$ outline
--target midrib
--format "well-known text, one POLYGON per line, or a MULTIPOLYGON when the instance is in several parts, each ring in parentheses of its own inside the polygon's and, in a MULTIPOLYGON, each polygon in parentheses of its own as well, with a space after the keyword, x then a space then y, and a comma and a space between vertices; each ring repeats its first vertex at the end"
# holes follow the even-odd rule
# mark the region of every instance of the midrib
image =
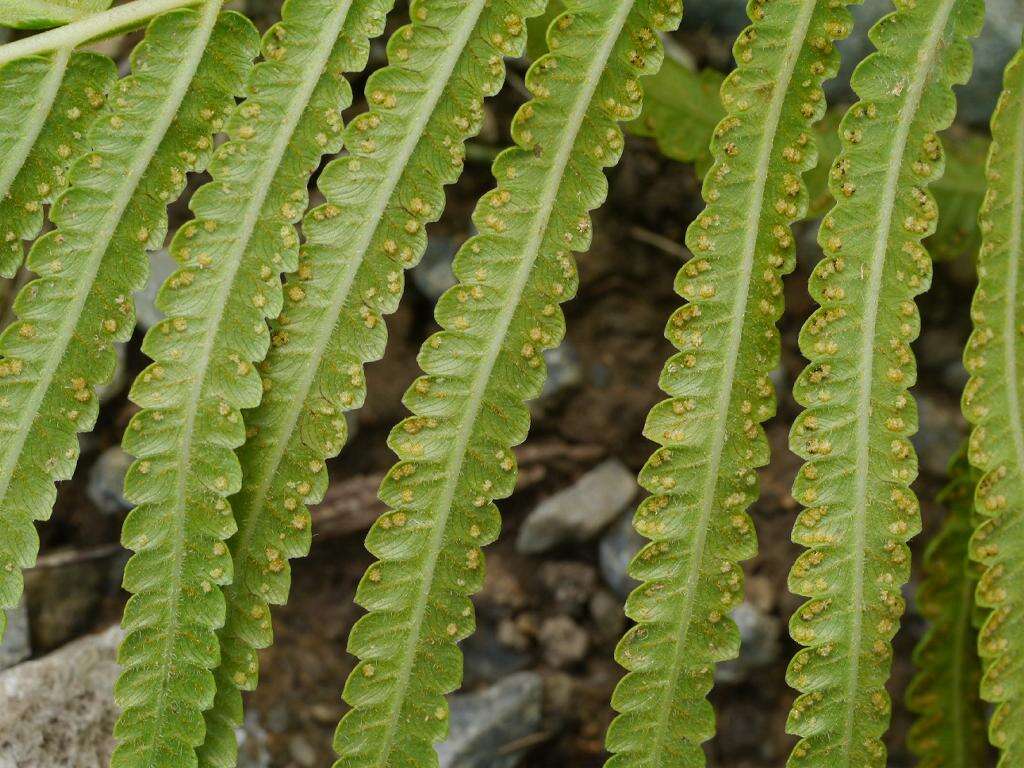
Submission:
POLYGON ((27 129, 8 153, 9 162, 0 171, 0 200, 8 195, 11 187, 27 160, 31 149, 35 144, 50 112, 63 80, 72 49, 65 48, 56 51, 38 94, 37 99, 26 120, 27 129))
MULTIPOLYGON (((474 13, 468 14, 464 24, 460 26, 440 65, 430 70, 440 76, 434 81, 423 104, 424 108, 412 123, 382 182, 378 186, 370 210, 376 214, 365 217, 367 224, 355 250, 361 258, 348 260, 341 271, 340 278, 331 295, 329 306, 337 311, 328 323, 326 314, 314 337, 313 353, 309 355, 293 396, 288 399, 284 417, 279 420, 269 460, 259 463, 260 479, 255 491, 249 497, 255 510, 245 515, 242 530, 238 533, 239 553, 246 552, 251 545, 258 518, 264 507, 264 498, 277 472, 303 410, 328 342, 371 242, 378 229, 384 211, 404 173, 407 164, 431 118, 482 12, 490 0, 475 0, 474 13)), ((235 560, 243 560, 240 554, 235 560)))
POLYGON ((453 502, 469 441, 474 430, 490 376, 510 325, 532 272, 578 134, 609 57, 633 6, 633 0, 623 0, 604 30, 604 35, 594 56, 588 64, 583 87, 579 91, 560 135, 564 140, 557 150, 537 203, 538 218, 522 250, 523 258, 514 276, 490 341, 481 359, 483 363, 473 378, 447 465, 441 494, 434 508, 436 522, 430 538, 420 587, 412 612, 410 626, 400 665, 378 764, 384 766, 393 747, 394 735, 398 727, 398 715, 405 700, 426 607, 453 502))
POLYGON ((1010 237, 1007 249, 1008 276, 1006 281, 1007 293, 1005 298, 1003 330, 1004 365, 1004 387, 1006 394, 1010 429, 1012 433, 1017 464, 1017 474, 1024 472, 1024 429, 1020 404, 1017 356, 1017 309, 1022 238, 1022 222, 1024 218, 1024 119, 1018 114, 1016 126, 1012 187, 1012 213, 1010 219, 1010 237))
MULTIPOLYGON (((184 534, 184 511, 196 415, 212 351, 218 337, 228 297, 233 287, 245 253, 280 164, 313 91, 318 83, 352 2, 339 4, 334 13, 322 27, 313 60, 321 62, 319 68, 303 67, 307 76, 293 93, 283 119, 257 176, 247 188, 257 190, 247 204, 241 226, 226 257, 228 268, 216 291, 214 316, 209 324, 200 350, 199 365, 192 382, 182 441, 177 463, 176 506, 173 518, 177 526, 174 548, 174 577, 171 582, 170 628, 175 626, 182 586, 184 534)), ((161 679, 161 704, 156 711, 161 714, 170 669, 169 665, 161 679)), ((172 628, 165 640, 165 657, 168 658, 175 633, 172 628)))
POLYGON ((702 491, 697 533, 691 548, 691 564, 687 573, 678 634, 666 687, 658 710, 654 754, 662 754, 669 733, 668 720, 672 711, 671 703, 683 665, 694 606, 694 595, 698 582, 728 428, 728 413, 734 387, 738 353, 742 341, 746 307, 759 237, 761 212, 775 140, 793 73, 818 0, 805 0, 788 40, 783 65, 774 84, 753 178, 758 181, 753 185, 746 223, 740 274, 732 307, 725 362, 717 388, 719 393, 714 413, 717 415, 707 471, 702 491))
MULTIPOLYGON (((203 10, 200 22, 190 39, 189 54, 184 59, 186 66, 182 68, 181 77, 174 78, 172 92, 175 97, 173 107, 166 103, 162 116, 167 115, 167 122, 158 136, 154 134, 147 142, 149 151, 143 154, 147 158, 155 153, 189 88, 204 54, 205 49, 219 12, 221 0, 209 0, 203 10)), ((157 721, 162 719, 160 713, 164 710, 166 695, 166 678, 168 671, 173 665, 167 663, 163 668, 163 679, 156 698, 157 721)), ((168 616, 169 624, 173 625, 176 621, 178 607, 176 601, 171 602, 168 616)), ((170 638, 165 643, 164 659, 172 659, 170 638)), ((174 545, 174 561, 180 561, 180 543, 176 541, 174 545)), ((176 563, 173 583, 180 583, 180 565, 176 563)), ((158 733, 157 738, 164 734, 158 733)), ((148 166, 148 159, 144 165, 148 166)))
POLYGON ((83 43, 105 37, 118 31, 131 29, 163 12, 181 7, 202 5, 201 0, 135 0, 102 12, 86 16, 68 24, 15 41, 0 45, 0 65, 32 55, 45 53, 62 48, 72 49, 83 43))
POLYGON ((840 704, 844 709, 842 740, 844 746, 842 759, 847 768, 853 765, 853 736, 860 662, 860 648, 863 629, 865 552, 868 472, 870 468, 871 404, 875 339, 882 275, 887 254, 894 207, 909 134, 917 113, 937 51, 940 39, 955 0, 943 0, 933 19, 926 38, 923 61, 919 55, 907 97, 900 111, 881 195, 877 209, 880 217, 869 262, 870 275, 866 288, 865 316, 859 362, 859 393, 854 406, 857 416, 856 442, 857 452, 855 472, 856 476, 853 511, 853 581, 850 607, 852 618, 849 661, 845 700, 840 704))
POLYGON ((53 345, 27 403, 21 413, 14 439, 0 466, 0 499, 6 499, 7 492, 31 426, 50 387, 54 375, 63 359, 106 253, 107 247, 151 160, 174 118, 194 75, 219 10, 220 0, 210 0, 193 34, 187 55, 182 58, 178 76, 173 79, 168 95, 145 140, 133 155, 133 161, 94 234, 91 247, 82 260, 86 265, 77 284, 87 289, 78 291, 63 314, 63 319, 54 338, 53 345))

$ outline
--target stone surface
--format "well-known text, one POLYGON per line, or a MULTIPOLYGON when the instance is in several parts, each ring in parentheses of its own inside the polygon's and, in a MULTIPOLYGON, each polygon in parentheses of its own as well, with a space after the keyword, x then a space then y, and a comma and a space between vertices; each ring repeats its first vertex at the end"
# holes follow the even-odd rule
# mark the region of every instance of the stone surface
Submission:
POLYGON ((620 460, 612 458, 602 463, 584 475, 572 486, 547 498, 531 512, 520 528, 516 544, 518 551, 527 554, 537 554, 567 542, 583 542, 593 538, 618 516, 635 495, 637 487, 634 475, 620 460))
POLYGON ((492 683, 529 666, 531 662, 531 656, 518 650, 513 645, 501 642, 495 628, 488 623, 478 625, 476 632, 460 644, 463 655, 463 687, 467 688, 483 683, 492 683))
POLYGON ((31 655, 31 648, 28 613, 25 605, 22 601, 18 606, 6 610, 7 622, 6 632, 0 645, 0 672, 22 661, 31 655))
MULTIPOLYGON (((120 671, 116 661, 116 650, 124 632, 115 625, 104 632, 83 637, 40 659, 23 663, 0 673, 0 768, 107 768, 115 742, 112 733, 119 712, 113 700, 113 688, 120 671)), ((254 713, 247 713, 244 727, 237 729, 240 747, 238 768, 271 768, 266 735, 254 713)))
POLYGON ((541 399, 550 397, 580 384, 583 379, 583 371, 579 355, 575 348, 569 341, 565 340, 557 347, 545 350, 543 355, 547 368, 547 375, 540 395, 541 399))
POLYGON ((125 474, 134 460, 117 445, 104 450, 90 468, 85 493, 98 510, 107 514, 118 514, 130 509, 131 505, 123 495, 125 474))
POLYGON ((421 293, 435 303, 447 289, 455 285, 457 281, 452 270, 454 256, 459 246, 451 239, 441 235, 433 235, 429 237, 425 252, 421 260, 411 271, 412 282, 421 293))
POLYGON ((126 344, 117 342, 114 346, 117 361, 111 381, 97 387, 97 393, 100 403, 106 403, 117 397, 124 390, 127 379, 127 359, 126 344))
POLYGON ((163 313, 156 308, 156 297, 161 286, 166 279, 180 267, 166 248, 150 253, 150 271, 146 286, 135 297, 137 323, 139 328, 144 332, 164 318, 163 313))
POLYGON ((716 668, 714 675, 716 681, 722 683, 737 683, 745 680, 751 671, 768 665, 776 661, 781 650, 780 639, 782 628, 780 620, 774 616, 768 615, 749 602, 745 601, 735 608, 731 614, 739 629, 741 643, 739 658, 720 663, 716 668))
POLYGON ((647 540, 635 531, 632 524, 634 514, 632 510, 621 516, 614 526, 607 531, 601 539, 599 546, 599 562, 601 574, 605 582, 620 598, 624 599, 640 583, 628 575, 628 566, 634 555, 644 544, 647 540))
POLYGON ((0 674, 0 768, 106 768, 114 745, 112 730, 118 714, 111 695, 118 672, 114 653, 122 635, 120 628, 114 627, 102 633, 82 638, 43 658, 18 665, 0 674))
POLYGON ((605 589, 600 589, 592 597, 589 602, 589 611, 594 627, 594 637, 597 642, 611 644, 617 642, 623 633, 626 622, 622 600, 605 589))
POLYGON ((918 455, 918 462, 921 470, 938 476, 945 476, 947 466, 950 459, 957 451, 967 433, 967 425, 962 415, 959 405, 955 399, 933 395, 927 391, 919 391, 917 397, 919 430, 910 438, 918 455))
POLYGON ((104 598, 119 587, 126 555, 126 551, 116 546, 106 546, 90 550, 82 551, 70 549, 51 551, 42 556, 35 566, 25 572, 25 592, 34 647, 37 653, 50 651, 77 637, 95 625, 97 611, 104 598))
POLYGON ((540 579, 554 600, 556 606, 564 612, 579 614, 593 592, 597 582, 597 573, 591 565, 582 562, 565 560, 567 561, 548 561, 543 563, 539 570, 540 579))
POLYGON ((522 754, 521 750, 508 751, 509 746, 539 730, 542 710, 543 684, 540 676, 534 672, 521 672, 510 676, 480 692, 453 695, 450 699, 450 737, 437 748, 440 768, 514 768, 520 761, 522 754))
POLYGON ((589 635, 571 617, 563 615, 558 615, 544 620, 538 632, 538 639, 542 647, 545 662, 555 668, 565 668, 582 660, 586 655, 589 645, 589 635))

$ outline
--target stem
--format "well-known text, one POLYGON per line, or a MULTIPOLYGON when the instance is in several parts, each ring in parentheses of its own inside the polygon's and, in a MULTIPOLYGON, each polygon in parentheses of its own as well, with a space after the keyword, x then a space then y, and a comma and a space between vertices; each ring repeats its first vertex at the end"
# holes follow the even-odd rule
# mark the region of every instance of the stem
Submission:
POLYGON ((71 48, 119 33, 140 27, 154 17, 164 12, 182 7, 200 5, 202 0, 136 0, 52 30, 0 46, 0 65, 19 59, 64 48, 71 48))

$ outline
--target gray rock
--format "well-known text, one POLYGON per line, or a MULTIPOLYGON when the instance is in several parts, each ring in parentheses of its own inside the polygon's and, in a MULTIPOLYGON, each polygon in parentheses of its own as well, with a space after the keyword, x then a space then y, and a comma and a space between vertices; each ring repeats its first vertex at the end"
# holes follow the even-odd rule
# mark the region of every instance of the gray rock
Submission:
POLYGON ((99 511, 108 514, 115 515, 130 509, 131 505, 123 495, 125 475, 134 459, 118 446, 113 446, 102 452, 90 469, 86 489, 86 495, 99 511))
POLYGON ((120 584, 127 552, 118 545, 103 545, 88 550, 62 549, 48 552, 31 568, 25 572, 25 592, 33 643, 36 652, 49 652, 95 627, 98 609, 105 597, 116 591, 120 584))
POLYGON ((444 292, 456 284, 456 279, 452 270, 452 265, 458 246, 453 239, 440 235, 431 235, 428 240, 427 247, 421 260, 411 271, 412 282, 424 296, 435 303, 444 292))
POLYGON ((51 768, 107 768, 114 744, 112 729, 118 713, 111 693, 119 671, 115 658, 116 648, 122 637, 120 628, 114 627, 102 633, 82 638, 43 658, 18 665, 0 674, 0 768, 25 768, 32 766, 51 768))
POLYGON ((594 625, 594 636, 599 643, 614 643, 620 638, 625 628, 626 620, 623 603, 620 599, 607 590, 601 588, 592 597, 589 603, 589 612, 594 625))
POLYGON ((633 557, 648 540, 635 531, 632 522, 635 513, 631 510, 621 516, 619 520, 601 539, 599 546, 599 564, 603 579, 619 597, 624 599, 640 583, 628 575, 628 566, 633 557))
POLYGON ((496 631, 491 624, 480 624, 475 632, 460 645, 463 655, 464 687, 470 687, 483 683, 492 683, 526 668, 532 660, 530 655, 500 641, 496 631))
MULTIPOLYGON (((116 661, 116 650, 123 637, 121 627, 114 626, 103 632, 81 638, 40 659, 23 663, 0 673, 0 768, 107 768, 115 742, 112 734, 118 711, 113 699, 113 688, 120 671, 116 661)), ((239 768, 270 768, 267 738, 254 713, 249 713, 239 731, 239 768)))
POLYGON ((565 340, 557 347, 545 350, 543 355, 547 368, 547 375, 540 395, 541 399, 550 397, 579 385, 583 379, 583 372, 578 353, 569 341, 565 340))
POLYGON ((31 646, 28 613, 23 600, 19 605, 6 611, 7 625, 3 640, 0 644, 0 672, 28 658, 31 654, 31 646))
POLYGON ((589 638, 585 630, 569 617, 564 615, 557 615, 544 620, 538 632, 538 639, 542 647, 545 661, 554 668, 565 668, 582 660, 586 655, 589 645, 589 638))
POLYGON ((750 671, 769 665, 777 659, 781 649, 780 638, 782 629, 780 620, 761 611, 749 602, 744 601, 732 611, 732 617, 739 629, 741 643, 739 658, 717 665, 714 675, 716 681, 722 683, 737 683, 747 678, 750 671))
POLYGON ((538 554, 566 542, 580 542, 592 539, 618 516, 635 495, 637 486, 633 473, 614 457, 604 462, 588 472, 570 487, 546 499, 531 512, 520 529, 516 544, 517 551, 527 554, 538 554))
POLYGON ((597 582, 597 574, 591 565, 576 561, 547 561, 542 564, 539 571, 540 579, 554 600, 557 607, 563 611, 578 614, 593 592, 597 582))
POLYGON ((164 281, 179 268, 179 265, 166 249, 161 249, 150 254, 150 271, 147 283, 144 289, 135 295, 137 323, 140 329, 145 331, 163 319, 164 315, 156 306, 155 302, 159 290, 164 281))
POLYGON ((250 708, 245 714, 244 725, 236 729, 236 737, 238 741, 239 748, 237 768, 271 768, 270 755, 268 745, 268 734, 261 724, 257 713, 250 708))
POLYGON ((123 343, 118 343, 113 346, 117 360, 113 375, 110 382, 97 387, 97 395, 101 404, 106 403, 118 396, 125 387, 127 375, 126 356, 126 345, 123 343))
POLYGON ((918 456, 920 470, 939 476, 945 476, 948 461, 958 448, 967 432, 967 426, 956 399, 951 398, 937 397, 926 391, 918 393, 917 400, 919 427, 918 431, 911 439, 918 456))
POLYGON ((522 756, 521 750, 506 751, 507 746, 538 731, 540 726, 542 708, 543 684, 540 676, 534 672, 522 672, 510 676, 480 692, 454 695, 450 700, 450 731, 448 739, 437 747, 440 768, 515 768, 522 756))
POLYGON ((306 738, 300 734, 296 734, 291 737, 288 742, 289 753, 294 761, 305 768, 311 768, 317 762, 317 755, 315 750, 306 738))

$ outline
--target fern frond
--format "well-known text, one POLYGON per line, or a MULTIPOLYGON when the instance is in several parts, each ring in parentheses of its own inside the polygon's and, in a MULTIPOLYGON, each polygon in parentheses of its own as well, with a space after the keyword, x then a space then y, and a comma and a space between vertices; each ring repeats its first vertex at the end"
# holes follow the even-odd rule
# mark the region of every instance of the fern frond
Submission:
POLYGON ((217 28, 218 54, 209 56, 193 88, 189 87, 217 18, 217 9, 207 5, 202 12, 176 11, 157 18, 132 56, 133 74, 115 84, 109 107, 93 125, 85 142, 90 150, 71 166, 68 189, 55 201, 50 214, 56 229, 34 242, 26 266, 40 277, 22 288, 14 304, 17 317, 0 336, 0 526, 0 594, 5 605, 16 600, 21 590, 20 569, 34 562, 38 542, 32 522, 48 518, 55 498, 54 480, 69 479, 78 456, 77 432, 90 430, 97 416, 96 386, 109 380, 116 363, 113 343, 129 339, 135 322, 131 294, 146 282, 145 249, 159 246, 167 229, 165 207, 181 193, 187 171, 203 166, 212 146, 212 134, 232 100, 249 51, 245 43, 251 25, 238 14, 226 14, 217 28))
MULTIPOLYGON (((133 419, 125 441, 126 451, 141 443, 138 460, 162 464, 170 481, 162 498, 150 500, 145 520, 136 521, 150 548, 166 522, 208 516, 240 487, 242 471, 234 451, 244 439, 241 409, 258 406, 263 389, 253 364, 262 360, 271 342, 265 320, 278 315, 282 302, 281 274, 298 268, 298 234, 294 226, 308 206, 307 183, 323 155, 341 149, 341 110, 351 103, 351 90, 342 73, 362 70, 367 62, 370 38, 381 33, 388 4, 339 2, 331 0, 287 0, 282 9, 282 19, 263 38, 263 62, 253 68, 245 99, 227 124, 228 142, 219 148, 209 170, 214 180, 196 192, 191 203, 196 218, 180 229, 171 251, 186 267, 169 277, 157 299, 168 318, 149 332, 143 347, 156 361, 141 376, 131 396, 146 408, 133 419), (190 382, 189 390, 173 402, 162 396, 166 379, 190 382), (195 488, 213 489, 215 495, 197 505, 193 495, 195 488), (178 324, 185 324, 188 332, 174 333, 178 324)), ((181 568, 193 552, 227 553, 223 540, 236 530, 233 522, 215 532, 182 526, 154 552, 140 551, 166 571, 186 573, 187 579, 160 584, 138 602, 154 605, 183 600, 198 589, 208 593, 220 591, 200 566, 181 568)), ((205 712, 205 735, 198 755, 199 765, 234 765, 236 754, 234 725, 219 705, 205 712)), ((161 632, 184 639, 193 629, 177 615, 178 623, 160 627, 161 632)), ((219 641, 208 645, 203 669, 220 665, 219 641)), ((141 494, 151 478, 131 475, 125 491, 141 494)), ((160 663, 160 648, 150 646, 154 666, 160 663)), ((226 616, 228 606, 217 597, 219 615, 226 616)), ((204 630, 220 629, 224 618, 204 630)), ((218 510, 227 518, 230 505, 218 510)))
MULTIPOLYGON (((298 268, 298 235, 295 226, 307 206, 307 183, 324 153, 340 150, 341 110, 351 102, 351 91, 341 73, 365 67, 369 38, 383 29, 386 7, 328 0, 287 0, 280 21, 263 38, 263 61, 252 70, 245 100, 227 122, 228 141, 218 149, 208 169, 213 180, 195 192, 190 205, 196 217, 179 229, 170 250, 182 267, 164 283, 156 303, 168 317, 148 332, 142 348, 154 361, 136 380, 130 398, 142 407, 127 429, 123 447, 138 458, 126 477, 125 496, 142 503, 125 522, 125 543, 138 551, 126 570, 125 586, 135 593, 126 612, 126 647, 133 650, 120 695, 135 702, 147 722, 133 734, 151 749, 152 739, 145 730, 164 720, 188 725, 188 745, 201 745, 223 764, 234 764, 234 729, 206 740, 203 710, 212 706, 220 654, 216 633, 227 613, 220 586, 231 581, 231 561, 225 540, 237 530, 227 497, 240 489, 241 469, 235 452, 246 436, 240 409, 258 406, 263 391, 254 364, 262 360, 270 344, 266 319, 278 315, 282 302, 281 274, 298 268), (167 667, 166 659, 188 644, 192 655, 179 671, 167 667), (131 682, 134 669, 157 671, 157 678, 131 682), (153 573, 174 575, 154 580, 153 573), (194 610, 198 595, 203 609, 194 610)), ((137 748, 125 759, 136 760, 137 748)))
POLYGON ((240 532, 229 542, 235 567, 235 583, 226 590, 227 620, 220 634, 223 661, 217 672, 217 699, 207 716, 208 740, 200 754, 204 764, 222 766, 233 750, 233 726, 242 719, 241 690, 256 687, 258 664, 256 651, 272 641, 269 605, 286 602, 290 579, 288 559, 308 552, 310 536, 307 506, 322 498, 326 485, 325 459, 339 452, 346 438, 344 412, 361 405, 364 395, 362 365, 381 356, 386 340, 383 316, 395 310, 402 290, 402 270, 416 264, 426 245, 424 226, 440 217, 444 204, 444 185, 457 179, 462 170, 464 141, 478 131, 483 117, 483 98, 499 91, 504 79, 503 57, 520 55, 524 42, 524 18, 541 10, 538 0, 431 0, 412 4, 412 23, 396 32, 388 43, 389 66, 371 75, 365 88, 371 107, 346 128, 348 155, 329 164, 318 181, 327 203, 308 213, 302 226, 308 242, 301 251, 299 268, 286 284, 284 313, 271 327, 272 345, 262 369, 264 396, 261 406, 245 415, 250 438, 240 451, 242 490, 232 501, 240 532))
POLYGON ((445 736, 449 711, 443 695, 459 686, 462 659, 456 643, 473 632, 474 616, 469 596, 483 583, 483 546, 498 537, 499 515, 493 500, 510 495, 516 474, 512 446, 525 440, 530 420, 523 401, 539 394, 545 375, 542 351, 557 344, 565 331, 559 304, 572 296, 578 283, 572 252, 587 249, 591 236, 590 210, 603 203, 608 186, 601 169, 616 163, 624 141, 618 122, 636 118, 642 101, 641 76, 657 70, 663 56, 657 32, 676 25, 682 8, 675 0, 585 0, 567 3, 567 11, 553 21, 547 36, 551 53, 533 64, 526 79, 534 98, 519 110, 511 127, 516 146, 502 153, 493 165, 497 187, 482 198, 472 218, 481 234, 469 239, 456 256, 454 271, 461 282, 440 298, 435 315, 443 330, 426 341, 418 359, 426 374, 415 381, 403 400, 413 414, 392 431, 388 444, 400 459, 381 484, 380 496, 391 509, 378 518, 367 537, 367 548, 379 559, 369 567, 357 590, 356 601, 370 612, 354 625, 347 647, 360 660, 346 683, 343 698, 353 707, 340 722, 335 738, 338 767, 437 765, 432 744, 445 736))
POLYGON ((733 51, 739 66, 722 84, 721 97, 726 113, 715 130, 711 146, 715 162, 704 181, 706 208, 687 231, 687 245, 694 256, 677 275, 676 290, 688 303, 670 319, 665 335, 680 350, 664 366, 660 384, 670 398, 652 408, 643 434, 660 445, 640 475, 640 483, 652 494, 639 507, 634 522, 637 531, 652 540, 632 561, 629 574, 643 582, 628 598, 625 613, 636 621, 616 649, 616 660, 628 670, 611 699, 619 714, 608 730, 609 768, 705 765, 701 743, 714 734, 714 715, 706 699, 715 663, 737 656, 740 637, 727 612, 742 599, 743 573, 737 562, 756 554, 756 534, 746 509, 758 495, 755 468, 768 463, 769 447, 760 424, 775 412, 774 390, 768 374, 779 364, 779 336, 775 324, 783 309, 782 276, 794 268, 794 244, 789 224, 805 215, 808 199, 801 175, 817 161, 812 125, 824 114, 823 80, 836 74, 839 58, 833 42, 848 33, 852 23, 845 4, 831 0, 780 0, 749 4, 751 24, 740 36, 733 51))
POLYGON ((696 72, 672 56, 667 56, 659 73, 644 80, 645 97, 643 109, 639 118, 628 125, 627 129, 633 134, 653 137, 662 153, 670 158, 681 162, 696 163, 699 173, 705 169, 710 159, 709 147, 714 129, 724 115, 718 95, 724 78, 720 73, 710 68, 696 72))
POLYGON ((920 240, 934 230, 938 210, 927 186, 943 172, 943 151, 935 132, 950 126, 956 107, 951 85, 967 81, 972 62, 968 37, 980 31, 984 10, 979 0, 925 0, 900 4, 897 11, 878 22, 869 34, 878 50, 858 65, 851 82, 859 98, 840 123, 842 150, 830 172, 832 195, 838 202, 822 221, 818 238, 825 255, 813 274, 808 288, 820 306, 802 328, 799 348, 810 361, 794 387, 794 396, 805 408, 791 428, 791 449, 806 460, 794 485, 793 496, 806 507, 795 524, 793 540, 807 548, 790 572, 790 591, 809 598, 792 616, 791 636, 804 646, 788 666, 787 681, 802 693, 793 704, 786 729, 801 737, 788 763, 795 768, 874 768, 884 766, 886 751, 881 738, 888 726, 891 705, 885 687, 891 665, 891 643, 905 606, 900 590, 909 576, 910 556, 906 541, 920 530, 919 504, 909 486, 917 471, 916 456, 908 438, 917 428, 916 407, 907 390, 917 376, 910 344, 920 331, 915 296, 928 288, 932 263, 920 240))
MULTIPOLYGON (((166 232, 166 205, 180 194, 187 171, 204 166, 213 144, 211 133, 219 128, 256 50, 252 25, 239 14, 219 15, 219 2, 210 2, 199 11, 176 11, 155 19, 132 56, 133 74, 117 83, 110 109, 96 123, 87 140, 91 150, 72 167, 69 189, 55 203, 52 218, 58 229, 37 241, 29 255, 29 269, 43 276, 24 288, 16 303, 19 318, 0 338, 7 373, 0 387, 6 409, 2 426, 9 435, 0 465, 4 517, 18 513, 24 539, 31 531, 31 518, 48 515, 53 499, 53 480, 69 477, 77 454, 76 432, 92 427, 97 410, 94 386, 108 379, 114 367, 113 342, 127 340, 135 321, 130 294, 145 282, 145 249, 159 246, 166 232)), ((132 631, 122 647, 119 660, 128 667, 118 686, 118 702, 127 709, 116 730, 123 740, 114 756, 114 766, 144 756, 148 765, 169 765, 188 737, 164 711, 153 713, 138 700, 139 692, 162 674, 189 688, 192 681, 178 679, 178 663, 186 666, 200 650, 200 638, 167 648, 154 669, 140 666, 144 643, 160 639, 144 629, 154 621, 130 601, 123 624, 132 631)), ((125 578, 130 589, 180 576, 150 568, 153 563, 135 561, 125 578)), ((165 610, 202 616, 210 610, 208 597, 190 594, 189 606, 165 605, 165 610)), ((155 489, 168 479, 156 463, 134 466, 135 473, 152 474, 155 489)), ((126 522, 125 542, 136 547, 139 513, 126 522)), ((223 522, 194 520, 191 525, 219 527, 223 522)), ((166 536, 166 531, 155 532, 153 546, 166 536)), ((152 490, 137 501, 151 501, 152 490)))
POLYGON ((165 12, 183 7, 204 5, 203 0, 132 0, 108 10, 91 14, 60 27, 28 36, 0 46, 0 66, 16 60, 62 50, 70 50, 87 43, 104 39, 116 34, 138 29, 165 12))
POLYGON ((0 5, 0 27, 8 27, 18 29, 37 29, 53 27, 66 24, 79 18, 104 10, 110 6, 112 0, 4 0, 0 5))
POLYGON ((92 53, 73 53, 66 48, 49 55, 16 60, 0 68, 0 167, 0 276, 12 277, 23 262, 23 241, 35 239, 43 225, 43 205, 54 201, 67 185, 67 169, 85 148, 84 139, 117 76, 116 66, 108 57, 92 53))
POLYGON ((928 631, 915 648, 914 659, 917 672, 906 693, 907 707, 918 715, 907 736, 908 747, 917 756, 919 768, 977 768, 984 765, 987 750, 985 712, 978 694, 981 671, 977 651, 977 632, 973 625, 974 593, 977 582, 977 566, 968 558, 968 544, 973 526, 974 491, 980 475, 970 467, 965 446, 950 462, 948 483, 937 499, 948 512, 940 530, 929 544, 924 557, 923 576, 917 595, 917 604, 922 615, 929 623, 928 631))
POLYGON ((973 426, 969 447, 970 462, 983 473, 976 494, 976 508, 980 520, 971 542, 971 555, 985 567, 976 594, 977 604, 986 612, 979 636, 979 652, 983 660, 982 699, 995 704, 988 737, 1001 752, 999 766, 1005 768, 1024 764, 1024 538, 1024 415, 1021 371, 1024 346, 1020 330, 1024 317, 1024 131, 1024 53, 1018 52, 1004 71, 1004 88, 992 120, 992 141, 987 166, 988 187, 979 222, 983 237, 978 259, 978 283, 972 305, 973 331, 964 354, 964 364, 971 376, 962 400, 963 413, 973 426))

